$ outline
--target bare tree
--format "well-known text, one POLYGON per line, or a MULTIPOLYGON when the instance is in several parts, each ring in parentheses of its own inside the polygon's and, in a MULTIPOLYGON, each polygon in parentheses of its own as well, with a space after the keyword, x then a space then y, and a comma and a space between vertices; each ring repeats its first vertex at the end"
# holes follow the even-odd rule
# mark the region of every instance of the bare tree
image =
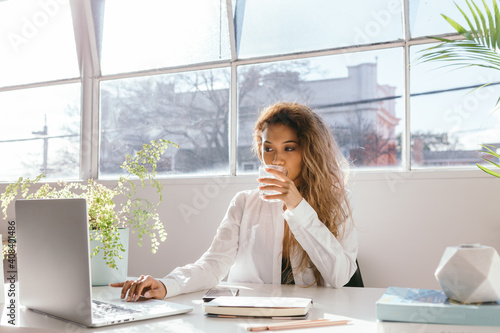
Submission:
MULTIPOLYGON (((164 171, 177 172, 194 172, 206 169, 226 169, 229 164, 229 101, 230 73, 228 69, 216 69, 136 79, 123 80, 104 85, 101 94, 101 170, 108 172, 119 172, 118 168, 126 153, 139 149, 142 144, 156 138, 164 138, 178 143, 180 147, 170 163, 166 163, 164 171)), ((290 94, 296 97, 306 94, 301 85, 300 72, 306 72, 307 62, 301 62, 293 66, 277 64, 243 67, 239 72, 239 91, 240 115, 249 109, 255 119, 259 109, 263 106, 279 100, 288 99, 290 94), (301 70, 292 71, 293 67, 301 70)))

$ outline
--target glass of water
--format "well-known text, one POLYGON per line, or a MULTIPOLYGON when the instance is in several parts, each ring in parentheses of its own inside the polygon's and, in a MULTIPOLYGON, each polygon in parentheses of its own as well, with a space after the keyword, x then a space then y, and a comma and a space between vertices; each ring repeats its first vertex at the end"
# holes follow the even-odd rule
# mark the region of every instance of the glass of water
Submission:
MULTIPOLYGON (((286 175, 287 175, 288 171, 287 169, 281 166, 277 165, 261 165, 259 168, 259 178, 272 178, 279 179, 279 177, 266 171, 265 168, 275 169, 282 172, 286 175)), ((279 194, 281 193, 276 191, 270 190, 260 190, 259 194, 262 200, 269 202, 278 202, 282 200, 278 199, 265 199, 261 197, 264 195, 270 195, 279 194)), ((260 186, 266 186, 266 184, 262 183, 261 182, 260 186)))

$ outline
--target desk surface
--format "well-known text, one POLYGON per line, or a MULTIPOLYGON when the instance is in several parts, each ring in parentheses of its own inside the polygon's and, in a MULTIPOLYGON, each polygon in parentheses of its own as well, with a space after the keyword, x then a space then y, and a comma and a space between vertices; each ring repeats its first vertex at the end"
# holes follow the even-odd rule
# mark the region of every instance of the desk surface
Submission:
MULTIPOLYGON (((353 322, 349 325, 342 326, 280 331, 301 333, 310 332, 332 332, 339 333, 346 332, 411 333, 430 332, 479 333, 494 332, 499 328, 468 326, 433 325, 397 323, 377 323, 375 302, 381 297, 385 290, 381 288, 345 288, 337 289, 322 287, 303 288, 295 286, 291 286, 256 284, 226 284, 226 285, 239 288, 241 296, 279 296, 312 297, 314 304, 308 319, 326 318, 331 319, 341 319, 348 316, 353 322)), ((22 307, 17 314, 16 322, 24 331, 33 332, 110 332, 117 333, 140 332, 180 332, 184 333, 227 332, 247 332, 246 327, 281 322, 285 321, 268 319, 240 318, 236 319, 207 317, 204 315, 202 297, 205 291, 176 296, 166 300, 191 306, 195 309, 190 313, 93 329, 89 329, 34 312, 22 307)), ((94 287, 93 292, 101 296, 118 297, 120 290, 115 288, 105 287, 94 287)), ((5 308, 2 308, 2 325, 0 331, 7 333, 20 331, 4 322, 5 308)))
MULTIPOLYGON (((205 291, 176 296, 166 300, 191 306, 195 309, 190 313, 150 320, 140 321, 94 329, 89 329, 30 311, 24 307, 19 310, 16 320, 19 326, 26 328, 36 328, 41 331, 48 330, 53 331, 57 330, 69 332, 112 332, 116 333, 127 332, 151 331, 196 333, 200 332, 246 332, 247 325, 257 325, 280 322, 281 320, 245 318, 234 319, 230 318, 213 318, 204 316, 202 297, 205 291)), ((233 284, 229 285, 239 288, 241 296, 279 296, 312 297, 314 304, 308 319, 329 318, 335 318, 339 316, 345 316, 367 321, 362 323, 375 327, 376 322, 375 302, 383 295, 384 289, 362 288, 347 288, 337 289, 322 287, 303 288, 295 286, 287 286, 263 284, 233 284)), ((94 294, 107 295, 111 297, 118 297, 120 290, 108 287, 93 287, 94 294)), ((2 326, 2 331, 10 325, 2 326)), ((319 332, 325 328, 313 330, 319 332)), ((299 331, 306 332, 306 328, 299 331)), ((2 324, 6 323, 2 319, 2 324)))

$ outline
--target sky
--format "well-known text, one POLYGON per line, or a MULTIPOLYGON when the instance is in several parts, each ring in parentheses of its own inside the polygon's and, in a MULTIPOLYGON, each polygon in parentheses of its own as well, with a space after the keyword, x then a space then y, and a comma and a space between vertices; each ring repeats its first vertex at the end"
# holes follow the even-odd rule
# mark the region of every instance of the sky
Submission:
POLYGON ((68 1, 56 0, 24 0, 20 1, 8 1, 0 2, 0 86, 16 85, 31 82, 49 81, 64 78, 74 78, 79 76, 77 57, 70 8, 68 1))

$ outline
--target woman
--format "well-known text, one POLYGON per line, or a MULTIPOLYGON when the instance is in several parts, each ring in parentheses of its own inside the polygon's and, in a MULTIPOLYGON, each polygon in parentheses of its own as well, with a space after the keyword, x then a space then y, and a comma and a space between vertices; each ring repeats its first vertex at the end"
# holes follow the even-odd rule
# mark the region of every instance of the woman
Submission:
POLYGON ((122 288, 122 297, 130 301, 138 300, 141 295, 147 298, 163 298, 210 288, 216 285, 227 275, 228 282, 278 283, 294 283, 301 286, 328 285, 336 288, 344 286, 356 270, 357 236, 352 223, 343 170, 346 162, 328 128, 321 118, 308 107, 295 103, 278 103, 267 108, 260 115, 255 125, 253 150, 265 164, 281 165, 288 170, 288 174, 268 168, 269 173, 276 175, 279 179, 263 178, 258 180, 261 184, 258 189, 240 192, 234 197, 211 245, 207 252, 193 264, 177 268, 163 279, 155 279, 149 276, 142 276, 136 280, 111 285, 122 288), (278 194, 264 196, 263 199, 281 199, 276 203, 265 202, 258 195, 264 183, 267 189, 276 190, 278 194))

